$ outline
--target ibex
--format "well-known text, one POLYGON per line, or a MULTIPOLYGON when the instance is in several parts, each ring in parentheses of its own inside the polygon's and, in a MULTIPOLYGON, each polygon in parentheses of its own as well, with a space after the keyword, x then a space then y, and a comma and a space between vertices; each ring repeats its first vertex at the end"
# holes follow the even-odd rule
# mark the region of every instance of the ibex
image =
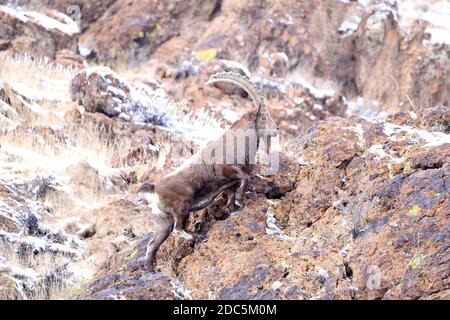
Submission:
POLYGON ((275 135, 278 129, 267 110, 259 90, 245 77, 231 73, 219 73, 210 77, 206 84, 207 85, 222 81, 234 84, 246 91, 253 103, 254 108, 246 113, 229 128, 219 139, 210 142, 201 150, 195 154, 176 170, 164 177, 157 184, 143 183, 138 192, 151 203, 153 213, 156 219, 156 230, 153 237, 148 243, 145 264, 148 271, 153 272, 156 252, 173 230, 176 235, 192 240, 204 240, 201 235, 186 230, 187 221, 190 213, 207 207, 218 195, 224 191, 228 193, 228 201, 227 206, 234 205, 240 207, 244 205, 243 200, 249 178, 248 174, 252 171, 255 161, 256 154, 261 141, 265 143, 267 153, 269 152, 270 138, 275 135))

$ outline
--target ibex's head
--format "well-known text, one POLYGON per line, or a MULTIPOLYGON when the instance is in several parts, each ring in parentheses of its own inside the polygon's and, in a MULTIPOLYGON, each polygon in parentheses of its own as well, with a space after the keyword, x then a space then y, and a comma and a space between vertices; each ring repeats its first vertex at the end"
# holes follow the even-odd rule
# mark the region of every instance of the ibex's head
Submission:
POLYGON ((274 136, 278 134, 278 128, 269 113, 265 105, 262 95, 258 89, 247 77, 237 74, 229 72, 222 73, 218 73, 210 77, 206 84, 207 85, 219 82, 228 82, 236 85, 243 89, 248 94, 252 101, 254 106, 254 109, 248 112, 244 117, 250 121, 254 122, 254 126, 260 138, 265 138, 274 136))

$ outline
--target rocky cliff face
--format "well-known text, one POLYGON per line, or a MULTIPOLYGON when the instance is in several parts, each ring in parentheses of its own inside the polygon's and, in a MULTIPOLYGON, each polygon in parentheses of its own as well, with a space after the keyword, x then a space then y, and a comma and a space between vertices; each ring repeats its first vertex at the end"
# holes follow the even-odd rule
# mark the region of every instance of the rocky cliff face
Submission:
POLYGON ((182 285, 184 295, 197 299, 429 299, 448 297, 448 228, 449 210, 448 195, 449 169, 447 160, 450 152, 448 135, 385 122, 370 121, 359 118, 327 120, 311 128, 299 144, 297 153, 286 158, 278 174, 258 181, 255 187, 258 197, 248 200, 245 210, 235 212, 224 220, 211 218, 201 231, 208 236, 209 242, 195 245, 174 239, 163 245, 159 258, 161 272, 149 278, 142 270, 142 259, 145 253, 145 243, 141 238, 135 246, 110 262, 86 288, 81 298, 160 298, 163 293, 168 298, 175 298, 178 287, 167 279, 167 270, 173 267, 182 285))
POLYGON ((161 299, 437 299, 449 298, 449 259, 450 49, 440 36, 447 26, 430 14, 450 9, 438 1, 428 4, 426 21, 409 19, 414 16, 409 1, 267 1, 201 0, 128 2, 109 0, 89 1, 0 1, 0 106, 0 298, 161 299), (143 268, 144 249, 154 227, 151 214, 134 193, 141 182, 147 179, 154 181, 174 169, 208 141, 222 132, 250 106, 245 93, 229 85, 205 87, 204 83, 211 74, 225 70, 247 75, 262 89, 270 112, 281 130, 280 171, 264 177, 261 166, 251 178, 256 181, 243 209, 228 216, 223 212, 224 199, 218 198, 210 208, 191 217, 190 227, 208 237, 208 242, 197 244, 171 236, 160 249, 156 274, 146 274, 143 268))

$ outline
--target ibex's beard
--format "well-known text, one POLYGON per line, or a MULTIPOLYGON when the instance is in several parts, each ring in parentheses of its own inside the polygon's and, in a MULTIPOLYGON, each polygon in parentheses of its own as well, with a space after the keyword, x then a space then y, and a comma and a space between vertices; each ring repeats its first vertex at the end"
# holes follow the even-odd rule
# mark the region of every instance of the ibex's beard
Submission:
POLYGON ((262 148, 261 150, 264 151, 265 154, 269 155, 271 151, 272 142, 272 138, 276 137, 278 134, 278 132, 274 130, 265 129, 267 130, 262 130, 260 131, 259 142, 262 148))
POLYGON ((271 140, 272 140, 270 135, 268 135, 264 137, 264 148, 265 146, 264 152, 267 154, 265 155, 270 155, 271 149, 271 140))

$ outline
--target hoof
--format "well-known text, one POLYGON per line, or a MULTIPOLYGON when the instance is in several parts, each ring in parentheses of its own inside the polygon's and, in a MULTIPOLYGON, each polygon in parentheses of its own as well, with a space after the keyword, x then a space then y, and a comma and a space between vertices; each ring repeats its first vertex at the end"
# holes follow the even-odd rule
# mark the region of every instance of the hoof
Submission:
POLYGON ((238 210, 238 209, 233 206, 232 208, 227 208, 224 210, 224 214, 226 218, 227 217, 229 216, 238 210))
POLYGON ((203 235, 197 235, 195 238, 195 242, 198 243, 204 243, 208 241, 208 240, 207 236, 203 235))
POLYGON ((246 196, 253 201, 256 201, 258 198, 257 194, 255 193, 257 192, 253 192, 254 191, 250 192, 246 192, 246 196))
POLYGON ((235 205, 239 207, 240 208, 242 208, 244 204, 243 205, 243 200, 241 199, 236 198, 235 201, 235 205))
POLYGON ((176 230, 172 233, 176 236, 187 240, 190 241, 194 240, 194 237, 186 232, 187 231, 181 230, 182 231, 178 230, 176 230))

